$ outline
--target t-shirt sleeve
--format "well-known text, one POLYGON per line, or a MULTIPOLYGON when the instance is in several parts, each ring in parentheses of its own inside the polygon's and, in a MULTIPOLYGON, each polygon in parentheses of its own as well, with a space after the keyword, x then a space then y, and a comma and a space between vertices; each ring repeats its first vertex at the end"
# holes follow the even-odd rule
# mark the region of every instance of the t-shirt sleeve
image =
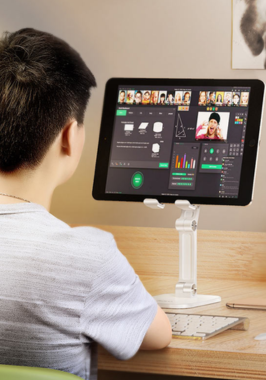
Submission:
POLYGON ((148 293, 137 275, 126 259, 118 249, 113 237, 108 252, 106 252, 105 259, 95 276, 92 287, 88 296, 86 299, 83 312, 81 316, 81 333, 99 343, 118 359, 127 360, 136 354, 143 340, 145 335, 157 312, 157 304, 153 297, 148 293))

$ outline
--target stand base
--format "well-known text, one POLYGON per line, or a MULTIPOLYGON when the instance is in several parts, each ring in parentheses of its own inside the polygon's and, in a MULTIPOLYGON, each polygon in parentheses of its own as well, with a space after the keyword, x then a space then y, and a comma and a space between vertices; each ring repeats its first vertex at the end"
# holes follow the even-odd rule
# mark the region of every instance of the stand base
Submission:
POLYGON ((174 294, 163 294, 154 297, 160 307, 168 309, 180 309, 193 308, 210 304, 216 303, 221 301, 221 297, 219 296, 203 295, 197 295, 193 297, 189 298, 182 297, 178 297, 174 294))

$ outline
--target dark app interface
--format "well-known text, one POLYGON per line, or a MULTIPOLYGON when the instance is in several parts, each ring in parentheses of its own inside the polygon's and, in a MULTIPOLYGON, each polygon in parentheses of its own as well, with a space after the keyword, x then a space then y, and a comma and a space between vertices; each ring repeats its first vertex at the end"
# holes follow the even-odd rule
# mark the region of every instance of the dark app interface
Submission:
POLYGON ((121 86, 118 90, 114 124, 106 186, 106 193, 124 194, 143 194, 153 196, 159 195, 180 196, 234 198, 238 197, 249 103, 250 91, 249 87, 168 87, 150 87, 139 86, 135 88, 128 86, 121 86))

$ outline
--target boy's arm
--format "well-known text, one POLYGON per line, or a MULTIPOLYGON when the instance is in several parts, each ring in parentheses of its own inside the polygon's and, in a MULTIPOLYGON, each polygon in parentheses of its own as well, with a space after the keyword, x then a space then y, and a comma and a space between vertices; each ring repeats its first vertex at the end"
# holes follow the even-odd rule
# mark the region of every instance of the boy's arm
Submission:
POLYGON ((147 332, 141 345, 139 350, 154 350, 161 349, 169 345, 171 341, 172 337, 172 330, 170 322, 164 311, 158 305, 157 313, 147 332))
MULTIPOLYGON (((107 233, 101 233, 102 237, 102 242, 98 243, 99 247, 104 244, 103 249, 97 249, 96 262, 94 272, 94 276, 90 281, 87 295, 84 301, 84 307, 80 317, 80 328, 81 336, 85 339, 96 341, 117 358, 121 360, 127 360, 134 356, 140 347, 144 350, 160 349, 169 344, 171 337, 171 328, 166 315, 158 306, 155 300, 147 291, 139 278, 127 260, 118 249, 115 241, 111 235, 103 236, 107 233)), ((91 265, 91 260, 89 260, 87 265, 91 265)))

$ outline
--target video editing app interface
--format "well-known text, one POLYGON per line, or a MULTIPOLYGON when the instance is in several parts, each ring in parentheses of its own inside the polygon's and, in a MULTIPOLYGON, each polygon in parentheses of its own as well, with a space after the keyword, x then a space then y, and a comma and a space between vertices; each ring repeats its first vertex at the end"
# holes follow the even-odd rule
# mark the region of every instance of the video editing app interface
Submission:
POLYGON ((118 91, 114 125, 106 187, 106 193, 127 194, 136 194, 232 198, 238 198, 240 176, 242 163, 250 93, 250 88, 228 87, 196 87, 180 88, 172 87, 164 88, 139 86, 136 88, 121 86, 118 91))

